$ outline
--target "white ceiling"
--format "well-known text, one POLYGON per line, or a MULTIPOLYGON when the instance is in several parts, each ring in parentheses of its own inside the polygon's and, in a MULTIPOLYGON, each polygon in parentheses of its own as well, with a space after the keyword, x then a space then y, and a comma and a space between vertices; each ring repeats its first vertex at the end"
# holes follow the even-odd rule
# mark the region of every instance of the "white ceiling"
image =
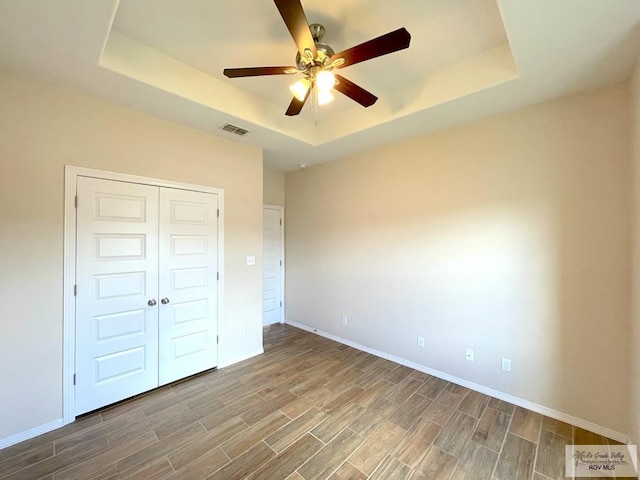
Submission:
POLYGON ((374 106, 365 109, 338 93, 335 102, 316 111, 308 105, 298 117, 283 116, 291 98, 288 87, 296 77, 288 76, 230 79, 221 75, 224 67, 294 65, 296 48, 272 1, 259 0, 104 0, 97 2, 82 0, 0 0, 0 68, 26 73, 73 90, 89 93, 111 102, 265 149, 265 161, 273 167, 291 171, 300 163, 315 164, 403 138, 434 131, 558 96, 628 79, 640 52, 640 0, 341 0, 302 0, 309 22, 323 23, 327 31, 324 41, 339 51, 404 26, 412 33, 411 48, 344 69, 340 73, 381 98, 374 106), (228 121, 252 132, 241 139, 218 128, 228 121))
MULTIPOLYGON (((363 1, 353 0, 305 0, 304 5, 309 23, 323 23, 327 32, 323 40, 337 52, 401 27, 414 33, 410 50, 356 65, 340 73, 385 98, 396 97, 399 90, 422 81, 432 73, 507 42, 496 0, 406 0, 399 9, 397 3, 386 0, 363 1), (430 15, 410 15, 417 10, 428 11, 430 15)), ((281 76, 228 80, 222 74, 223 67, 295 65, 296 46, 272 1, 251 2, 251 9, 236 1, 190 0, 187 4, 173 0, 121 0, 113 24, 113 30, 189 66, 254 95, 280 108, 283 114, 292 98, 288 88, 296 77, 281 76)), ((327 118, 331 115, 352 108, 361 108, 342 95, 336 95, 337 100, 318 111, 317 118, 312 108, 306 108, 302 114, 311 120, 327 118)))

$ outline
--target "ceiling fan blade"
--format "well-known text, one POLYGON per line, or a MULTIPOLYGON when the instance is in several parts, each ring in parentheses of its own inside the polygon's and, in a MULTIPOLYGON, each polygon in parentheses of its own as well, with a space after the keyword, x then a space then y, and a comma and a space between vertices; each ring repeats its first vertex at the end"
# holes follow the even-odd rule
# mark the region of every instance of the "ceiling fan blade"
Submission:
POLYGON ((336 79, 338 80, 334 88, 336 90, 344 94, 364 107, 368 107, 374 104, 379 99, 377 97, 356 84, 339 75, 335 74, 336 79))
POLYGON ((276 75, 293 74, 298 73, 297 67, 285 66, 274 66, 272 67, 258 67, 234 68, 224 69, 223 73, 226 77, 231 78, 248 77, 257 76, 276 75))
POLYGON ((311 34, 307 20, 300 0, 274 0, 275 3, 302 57, 305 58, 305 49, 310 50, 313 56, 312 60, 316 58, 317 52, 315 43, 311 34))
POLYGON ((288 116, 294 116, 299 115, 304 105, 310 94, 311 89, 309 89, 303 101, 301 101, 294 97, 291 102, 285 114, 288 116))
POLYGON ((335 64, 336 68, 342 68, 374 58, 395 52, 409 47, 411 38, 410 33, 404 28, 399 29, 340 52, 331 57, 331 61, 334 62, 339 59, 344 59, 344 63, 340 64, 335 64))

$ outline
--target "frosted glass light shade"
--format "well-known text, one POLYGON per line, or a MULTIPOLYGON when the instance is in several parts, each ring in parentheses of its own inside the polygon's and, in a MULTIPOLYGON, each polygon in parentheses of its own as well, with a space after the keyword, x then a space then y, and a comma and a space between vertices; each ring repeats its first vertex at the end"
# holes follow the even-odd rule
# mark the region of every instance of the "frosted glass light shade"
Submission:
POLYGON ((318 105, 322 106, 323 105, 327 104, 334 100, 334 97, 330 91, 324 91, 319 89, 318 92, 318 105))
POLYGON ((290 90, 293 95, 300 101, 304 101, 305 97, 306 97, 308 92, 311 85, 310 80, 303 78, 294 84, 290 86, 290 90))
POLYGON ((335 85, 336 81, 335 77, 333 73, 329 71, 324 70, 319 72, 316 76, 316 83, 320 91, 329 92, 335 85))

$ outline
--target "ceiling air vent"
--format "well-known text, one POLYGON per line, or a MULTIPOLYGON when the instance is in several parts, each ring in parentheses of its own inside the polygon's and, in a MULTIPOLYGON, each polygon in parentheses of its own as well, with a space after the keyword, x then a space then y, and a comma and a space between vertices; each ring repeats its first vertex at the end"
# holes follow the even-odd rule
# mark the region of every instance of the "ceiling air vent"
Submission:
POLYGON ((247 130, 232 124, 227 123, 220 127, 222 130, 241 136, 243 136, 250 132, 247 130))

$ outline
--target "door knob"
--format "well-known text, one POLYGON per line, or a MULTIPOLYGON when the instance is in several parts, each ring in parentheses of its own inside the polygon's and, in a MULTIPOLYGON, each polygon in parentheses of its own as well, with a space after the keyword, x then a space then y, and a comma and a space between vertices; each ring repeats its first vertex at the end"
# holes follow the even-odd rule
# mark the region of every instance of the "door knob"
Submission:
POLYGON ((155 299, 152 299, 148 301, 148 305, 151 306, 155 306, 157 303, 155 299))
POLYGON ((168 298, 167 297, 163 297, 165 298, 161 299, 161 303, 166 305, 170 303, 168 298))

